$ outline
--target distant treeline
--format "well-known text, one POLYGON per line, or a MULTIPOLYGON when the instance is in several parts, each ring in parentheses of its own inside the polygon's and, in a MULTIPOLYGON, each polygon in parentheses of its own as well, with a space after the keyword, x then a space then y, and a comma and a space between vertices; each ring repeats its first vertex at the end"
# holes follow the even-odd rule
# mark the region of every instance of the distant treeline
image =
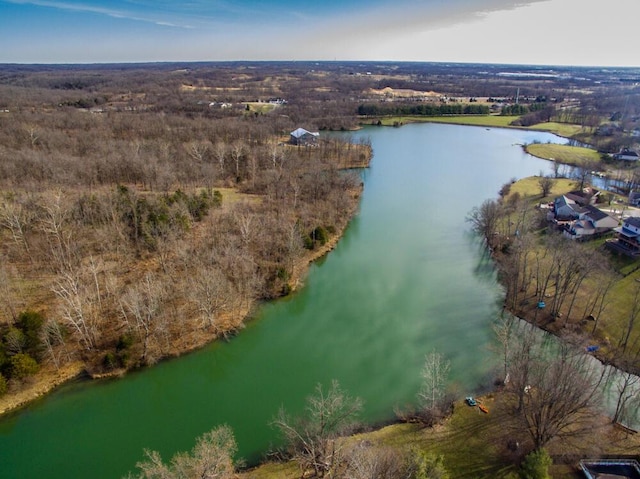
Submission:
POLYGON ((524 115, 529 113, 541 111, 550 106, 548 102, 544 101, 540 101, 536 100, 536 102, 529 104, 515 104, 503 106, 501 110, 501 115, 515 116, 524 115))
POLYGON ((398 104, 363 104, 358 107, 358 114, 364 116, 404 116, 408 115, 419 116, 467 115, 473 114, 482 115, 487 115, 491 112, 487 105, 451 103, 453 104, 418 104, 414 105, 398 104))

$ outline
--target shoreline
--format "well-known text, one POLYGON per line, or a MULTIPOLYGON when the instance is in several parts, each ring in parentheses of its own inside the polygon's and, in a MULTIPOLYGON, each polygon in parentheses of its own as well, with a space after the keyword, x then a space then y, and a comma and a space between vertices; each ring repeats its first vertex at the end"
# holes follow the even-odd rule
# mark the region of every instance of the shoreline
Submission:
POLYGON ((59 387, 75 379, 83 377, 86 373, 83 363, 77 361, 60 367, 58 370, 52 369, 45 370, 42 374, 44 377, 36 380, 13 395, 9 393, 0 398, 0 417, 19 409, 48 394, 59 387))
MULTIPOLYGON (((92 374, 83 361, 74 361, 57 369, 50 366, 44 367, 38 375, 29 379, 21 389, 15 393, 8 392, 0 397, 0 418, 5 416, 22 408, 52 392, 59 387, 71 381, 82 378, 88 382, 96 380, 123 377, 130 371, 146 369, 153 366, 153 364, 138 368, 120 369, 106 373, 92 374)), ((196 351, 216 341, 225 340, 232 337, 242 329, 247 322, 253 320, 253 312, 260 301, 254 301, 244 309, 232 311, 224 316, 225 329, 217 333, 203 334, 197 338, 185 338, 185 342, 177 345, 170 353, 159 359, 158 363, 168 360, 176 359, 182 356, 196 351)), ((362 183, 354 193, 354 201, 352 210, 344 224, 340 226, 334 235, 329 238, 327 242, 316 249, 308 252, 293 265, 293 271, 289 280, 290 290, 288 294, 273 299, 286 297, 304 286, 304 281, 312 263, 322 258, 333 250, 343 236, 347 228, 357 213, 364 186, 362 183)))

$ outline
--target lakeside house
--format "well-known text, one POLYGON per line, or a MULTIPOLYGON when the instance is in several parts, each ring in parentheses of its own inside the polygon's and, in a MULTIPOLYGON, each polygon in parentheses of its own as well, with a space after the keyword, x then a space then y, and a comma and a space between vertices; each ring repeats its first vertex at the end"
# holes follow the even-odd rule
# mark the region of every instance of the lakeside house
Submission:
POLYGON ((616 252, 624 254, 631 257, 636 257, 640 256, 640 217, 629 217, 624 220, 622 226, 615 229, 617 235, 615 239, 609 240, 606 244, 608 248, 616 252))
POLYGON ((617 153, 613 154, 613 160, 629 161, 633 161, 634 162, 640 159, 638 153, 628 148, 623 148, 617 153))
POLYGON ((618 220, 592 205, 588 205, 583 207, 579 215, 578 219, 565 226, 563 230, 563 235, 569 239, 582 240, 599 237, 614 230, 619 224, 618 220))
POLYGON ((557 197, 553 202, 547 217, 567 238, 575 240, 585 240, 599 237, 612 231, 620 224, 618 220, 593 205, 599 192, 590 188, 585 188, 582 192, 573 192, 557 197))
POLYGON ((310 132, 303 128, 299 128, 290 133, 290 143, 297 146, 311 146, 316 145, 319 136, 319 132, 310 132))

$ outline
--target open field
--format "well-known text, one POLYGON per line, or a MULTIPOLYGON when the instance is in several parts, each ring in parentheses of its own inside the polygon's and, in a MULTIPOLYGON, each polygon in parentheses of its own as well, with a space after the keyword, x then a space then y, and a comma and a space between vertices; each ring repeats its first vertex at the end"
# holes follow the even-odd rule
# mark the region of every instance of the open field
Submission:
POLYGON ((548 201, 557 196, 565 193, 576 187, 576 184, 574 180, 563 178, 555 179, 550 195, 544 198, 541 197, 541 190, 539 184, 539 176, 532 176, 516 181, 511 187, 511 194, 516 193, 516 192, 522 196, 531 198, 532 200, 536 198, 541 202, 544 201, 548 201))
MULTIPOLYGON (((441 123, 502 128, 517 128, 547 131, 556 135, 569 138, 581 132, 583 128, 579 125, 554 122, 549 122, 541 123, 528 127, 516 126, 512 125, 513 121, 519 118, 518 116, 496 115, 457 115, 453 116, 399 116, 380 118, 380 125, 385 126, 397 126, 410 123, 441 123)), ((377 118, 374 123, 378 122, 377 118)))
POLYGON ((580 166, 587 164, 592 165, 600 162, 600 154, 596 151, 592 149, 583 147, 565 145, 551 144, 539 144, 535 143, 526 146, 526 151, 530 154, 537 157, 565 164, 580 166))
POLYGON ((576 124, 553 122, 542 122, 529 127, 531 129, 548 131, 556 134, 563 137, 569 138, 574 136, 580 133, 584 130, 582 126, 576 124))
POLYGON ((515 116, 483 115, 472 115, 468 116, 458 115, 456 116, 405 116, 382 118, 380 119, 382 126, 393 126, 410 123, 444 123, 475 126, 496 127, 511 127, 510 122, 519 117, 515 116))

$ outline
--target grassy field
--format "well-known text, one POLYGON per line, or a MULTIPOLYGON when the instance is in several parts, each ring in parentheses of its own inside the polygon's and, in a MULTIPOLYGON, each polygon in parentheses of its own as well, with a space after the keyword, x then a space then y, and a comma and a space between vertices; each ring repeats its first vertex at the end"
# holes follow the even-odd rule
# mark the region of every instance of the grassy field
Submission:
MULTIPOLYGON (((515 471, 520 455, 528 446, 528 433, 516 424, 511 414, 513 406, 509 395, 497 391, 479 399, 490 409, 487 415, 475 407, 469 407, 462 399, 455 403, 453 415, 442 424, 432 428, 425 428, 417 424, 395 424, 366 433, 353 436, 350 440, 361 441, 376 446, 384 446, 406 451, 419 450, 443 456, 445 466, 452 479, 479 479, 502 478, 515 471), (521 449, 514 451, 507 446, 516 441, 521 445, 521 449)), ((639 449, 640 439, 636 436, 628 436, 615 429, 604 418, 594 430, 592 436, 570 446, 563 441, 552 442, 548 448, 550 454, 556 458, 550 472, 553 478, 579 478, 574 461, 565 462, 559 459, 566 454, 588 457, 596 451, 606 454, 628 454, 639 449)), ((300 477, 300 471, 294 463, 268 463, 240 475, 240 479, 296 479, 300 477)))
POLYGON ((440 117, 434 116, 407 116, 389 117, 380 119, 382 126, 393 126, 411 123, 443 123, 464 125, 492 127, 510 127, 510 123, 519 117, 515 116, 481 115, 473 115, 467 116, 459 115, 457 116, 444 116, 440 117))
MULTIPOLYGON (((397 126, 410 123, 441 123, 502 128, 523 128, 511 125, 513 121, 519 118, 518 116, 486 115, 456 115, 454 116, 401 116, 381 118, 379 119, 381 126, 397 126)), ((578 125, 553 122, 546 122, 524 128, 524 129, 547 131, 568 138, 582 131, 582 127, 578 125)))
POLYGON ((544 198, 541 197, 541 190, 538 176, 534 176, 520 179, 512 185, 510 190, 511 194, 518 192, 517 193, 524 197, 529 197, 533 199, 538 199, 534 203, 541 201, 549 201, 553 198, 572 190, 578 185, 574 180, 563 178, 557 178, 554 182, 550 195, 544 198))
POLYGON ((530 126, 529 129, 548 131, 556 134, 563 137, 569 138, 583 131, 583 127, 580 125, 564 123, 552 122, 545 122, 530 126))
POLYGON ((268 113, 272 111, 280 105, 275 104, 260 102, 244 102, 243 104, 247 106, 247 111, 254 113, 264 114, 268 113))
POLYGON ((565 164, 580 166, 587 164, 600 163, 600 154, 595 150, 588 148, 574 146, 553 144, 542 144, 534 143, 526 146, 526 151, 532 155, 541 158, 554 161, 565 164))

